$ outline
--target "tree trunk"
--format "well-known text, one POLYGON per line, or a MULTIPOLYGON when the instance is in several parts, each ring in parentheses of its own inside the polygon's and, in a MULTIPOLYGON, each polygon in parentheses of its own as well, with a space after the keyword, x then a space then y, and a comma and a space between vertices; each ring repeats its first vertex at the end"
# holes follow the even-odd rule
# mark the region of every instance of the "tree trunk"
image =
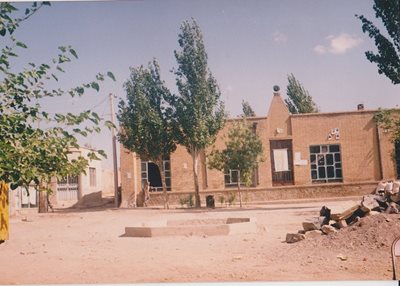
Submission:
POLYGON ((166 184, 165 181, 165 174, 163 168, 163 160, 162 158, 158 160, 157 161, 156 163, 159 169, 161 178, 162 187, 164 199, 164 209, 169 209, 169 201, 166 184))
POLYGON ((239 199, 240 208, 242 208, 242 202, 241 189, 240 184, 241 182, 240 177, 241 175, 239 170, 238 182, 237 185, 238 189, 239 199))
POLYGON ((193 148, 191 153, 193 162, 193 171, 194 179, 195 197, 195 207, 197 208, 201 208, 201 203, 199 191, 198 172, 198 163, 199 153, 197 149, 195 148, 193 148))
POLYGON ((38 212, 41 213, 47 213, 48 211, 48 203, 47 194, 48 196, 47 190, 43 187, 43 183, 40 183, 39 188, 39 205, 38 212))

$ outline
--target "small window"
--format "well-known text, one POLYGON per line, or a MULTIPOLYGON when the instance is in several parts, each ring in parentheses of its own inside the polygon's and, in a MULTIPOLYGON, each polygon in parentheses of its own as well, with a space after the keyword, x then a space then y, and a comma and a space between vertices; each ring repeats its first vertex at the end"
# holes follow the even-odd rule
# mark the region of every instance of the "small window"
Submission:
POLYGON ((90 187, 96 187, 96 169, 91 167, 89 169, 89 173, 90 187))
MULTIPOLYGON (((225 185, 225 187, 235 187, 237 186, 240 174, 239 170, 231 169, 224 175, 225 185)), ((241 182, 240 183, 241 185, 245 185, 241 182)))

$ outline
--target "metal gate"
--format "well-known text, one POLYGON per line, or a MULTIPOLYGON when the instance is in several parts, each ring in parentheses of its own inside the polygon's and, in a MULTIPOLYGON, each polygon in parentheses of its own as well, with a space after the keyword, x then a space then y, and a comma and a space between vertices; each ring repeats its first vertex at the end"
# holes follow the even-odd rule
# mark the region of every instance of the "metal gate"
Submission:
POLYGON ((57 188, 57 199, 60 201, 71 201, 78 200, 78 188, 79 190, 78 176, 67 176, 58 181, 57 188))
POLYGON ((284 185, 294 185, 293 167, 292 140, 274 140, 270 141, 271 159, 272 181, 273 186, 284 185))

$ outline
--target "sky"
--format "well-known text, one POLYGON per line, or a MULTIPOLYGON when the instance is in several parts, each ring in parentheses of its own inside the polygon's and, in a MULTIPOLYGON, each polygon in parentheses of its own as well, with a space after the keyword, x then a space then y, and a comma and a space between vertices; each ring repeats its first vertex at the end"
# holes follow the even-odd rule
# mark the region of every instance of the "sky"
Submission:
MULTIPOLYGON (((400 86, 395 86, 383 75, 379 75, 376 66, 367 60, 364 53, 368 50, 376 51, 373 40, 361 31, 361 21, 354 14, 364 15, 384 31, 380 20, 376 19, 372 7, 374 1, 358 0, 300 0, 154 0, 126 1, 52 2, 51 7, 45 7, 22 24, 14 36, 28 45, 28 49, 21 51, 14 64, 15 69, 22 69, 28 62, 49 63, 57 54, 59 46, 71 45, 78 53, 79 59, 65 66, 66 73, 60 76, 57 85, 66 89, 93 80, 97 73, 110 71, 117 77, 115 82, 108 80, 101 84, 100 93, 90 92, 79 99, 66 97, 43 101, 43 108, 55 112, 70 111, 77 112, 91 108, 107 119, 111 115, 108 94, 116 94, 115 105, 116 112, 119 99, 127 98, 123 86, 130 74, 130 67, 145 65, 155 57, 159 62, 163 79, 171 90, 176 93, 175 78, 172 69, 177 67, 173 51, 178 49, 178 36, 182 22, 194 18, 203 32, 209 67, 218 82, 229 116, 234 117, 240 114, 242 100, 248 101, 258 116, 266 116, 273 93, 272 87, 278 84, 281 88, 281 96, 286 97, 287 76, 292 73, 310 93, 321 112, 352 111, 361 103, 368 109, 396 107, 399 103, 400 86)), ((79 140, 98 149, 103 149, 110 155, 104 166, 112 169, 111 134, 106 129, 102 133, 79 140)), ((22 14, 30 2, 16 3, 22 14)))

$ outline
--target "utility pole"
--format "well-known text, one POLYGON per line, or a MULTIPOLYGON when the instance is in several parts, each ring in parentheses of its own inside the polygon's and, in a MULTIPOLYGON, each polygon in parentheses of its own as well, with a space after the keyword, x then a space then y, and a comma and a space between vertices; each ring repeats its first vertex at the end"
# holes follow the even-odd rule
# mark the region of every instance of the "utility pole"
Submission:
MULTIPOLYGON (((115 130, 113 127, 111 130, 112 134, 112 138, 113 156, 114 176, 114 197, 115 207, 118 208, 119 206, 118 185, 118 173, 117 158, 116 141, 115 130)), ((113 99, 113 94, 111 93, 110 92, 109 97, 111 112, 111 121, 116 127, 115 122, 115 115, 113 99)))

